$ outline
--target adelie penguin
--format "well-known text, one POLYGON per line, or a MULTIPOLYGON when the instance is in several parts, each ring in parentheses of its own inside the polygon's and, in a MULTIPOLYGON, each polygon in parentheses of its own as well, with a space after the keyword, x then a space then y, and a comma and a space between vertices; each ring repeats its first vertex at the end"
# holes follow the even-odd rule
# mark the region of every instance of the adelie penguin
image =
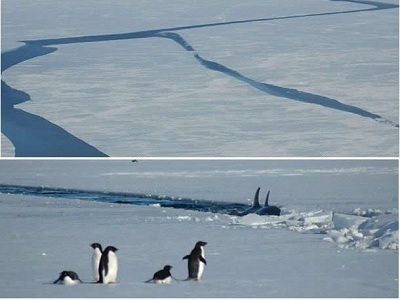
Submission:
POLYGON ((169 265, 165 265, 163 269, 158 271, 155 274, 154 272, 153 278, 145 282, 149 283, 152 282, 156 284, 169 284, 171 283, 173 278, 170 272, 170 271, 172 268, 173 267, 169 265))
POLYGON ((74 284, 82 283, 81 279, 79 277, 76 272, 70 271, 62 271, 60 274, 58 279, 53 282, 55 284, 76 285, 74 284))
POLYGON ((259 202, 259 198, 260 186, 256 191, 253 201, 253 203, 251 207, 240 213, 238 213, 238 216, 244 216, 251 213, 254 213, 261 208, 261 206, 259 202))
POLYGON ((100 278, 99 271, 99 267, 100 261, 102 254, 102 248, 101 244, 97 243, 93 243, 90 245, 93 249, 92 260, 92 267, 93 277, 95 282, 98 282, 100 278))
POLYGON ((268 203, 270 192, 271 191, 268 191, 265 202, 264 207, 263 207, 255 212, 258 215, 273 215, 280 216, 281 210, 281 209, 276 206, 270 206, 268 203))
POLYGON ((207 263, 206 262, 204 252, 204 246, 208 244, 207 243, 202 241, 198 241, 195 246, 194 248, 189 255, 184 256, 183 259, 188 259, 188 271, 189 275, 187 279, 188 280, 200 280, 204 271, 204 268, 207 263))
POLYGON ((101 256, 99 266, 99 279, 98 283, 102 283, 106 284, 111 283, 115 283, 117 280, 118 264, 118 260, 116 254, 117 248, 113 246, 107 246, 104 250, 101 256))

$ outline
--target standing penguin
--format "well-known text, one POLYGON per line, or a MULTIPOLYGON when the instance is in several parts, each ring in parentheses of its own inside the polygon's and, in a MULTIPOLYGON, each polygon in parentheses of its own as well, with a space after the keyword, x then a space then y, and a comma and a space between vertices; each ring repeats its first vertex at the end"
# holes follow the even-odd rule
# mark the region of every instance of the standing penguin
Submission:
POLYGON ((116 247, 112 246, 107 246, 104 250, 101 256, 99 266, 99 283, 103 283, 106 284, 111 283, 115 283, 117 278, 118 266, 118 260, 115 252, 119 250, 116 247))
POLYGON ((172 268, 173 267, 169 265, 165 265, 163 269, 154 273, 153 278, 147 281, 148 282, 152 282, 156 284, 170 284, 172 281, 172 276, 170 272, 170 271, 172 268))
POLYGON ((92 247, 94 251, 92 255, 92 267, 93 277, 95 282, 98 282, 100 278, 99 271, 99 265, 102 254, 102 248, 101 244, 97 243, 92 243, 90 246, 92 247))
POLYGON ((62 271, 59 276, 59 278, 55 281, 52 283, 57 284, 74 285, 82 282, 78 275, 75 272, 71 271, 62 271))
POLYGON ((200 280, 202 275, 204 271, 204 267, 206 263, 204 252, 204 247, 207 243, 202 241, 198 241, 195 246, 194 248, 189 255, 184 256, 183 259, 188 259, 188 271, 189 275, 187 279, 188 280, 200 280))

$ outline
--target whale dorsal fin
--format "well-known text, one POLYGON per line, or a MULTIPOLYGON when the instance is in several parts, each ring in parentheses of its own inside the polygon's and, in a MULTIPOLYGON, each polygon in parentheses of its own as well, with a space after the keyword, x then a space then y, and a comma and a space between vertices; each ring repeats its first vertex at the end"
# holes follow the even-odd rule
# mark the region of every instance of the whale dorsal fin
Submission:
POLYGON ((253 207, 260 207, 259 201, 259 197, 260 187, 259 187, 256 192, 254 198, 253 203, 253 207))
POLYGON ((266 197, 265 204, 264 206, 267 207, 269 206, 268 202, 270 193, 270 190, 269 190, 266 197))

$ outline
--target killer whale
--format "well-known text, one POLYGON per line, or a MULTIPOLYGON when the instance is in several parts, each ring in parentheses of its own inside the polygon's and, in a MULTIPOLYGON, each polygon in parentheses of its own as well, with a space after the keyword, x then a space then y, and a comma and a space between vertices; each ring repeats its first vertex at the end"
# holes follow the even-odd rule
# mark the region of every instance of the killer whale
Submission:
POLYGON ((255 212, 258 215, 273 215, 280 216, 281 210, 279 207, 275 206, 270 206, 268 203, 270 193, 270 189, 267 194, 264 206, 255 212))
POLYGON ((261 209, 261 205, 259 203, 259 197, 260 187, 258 187, 255 194, 252 206, 244 211, 240 213, 238 213, 238 216, 244 216, 251 213, 255 213, 257 211, 261 209))

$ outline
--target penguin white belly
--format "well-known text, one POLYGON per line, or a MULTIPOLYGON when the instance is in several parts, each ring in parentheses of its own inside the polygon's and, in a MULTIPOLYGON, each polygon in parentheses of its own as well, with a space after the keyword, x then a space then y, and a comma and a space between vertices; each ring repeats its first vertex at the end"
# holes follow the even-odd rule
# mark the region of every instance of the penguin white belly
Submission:
POLYGON ((202 275, 204 271, 204 263, 200 262, 199 263, 199 267, 197 279, 201 279, 202 275))
POLYGON ((118 266, 118 262, 116 254, 113 252, 109 252, 108 255, 108 273, 106 276, 104 270, 103 273, 104 283, 115 283, 117 279, 118 266))
POLYGON ((68 276, 67 276, 63 279, 62 283, 65 285, 74 285, 79 283, 79 281, 77 280, 73 280, 68 276))
MULTIPOLYGON (((204 264, 202 261, 199 261, 199 267, 197 279, 201 279, 202 275, 203 274, 205 265, 204 264)), ((205 259, 204 253, 204 249, 202 246, 201 248, 201 256, 205 259)))
POLYGON ((167 277, 167 278, 160 280, 162 279, 156 279, 155 278, 154 283, 159 284, 170 284, 172 283, 172 279, 171 277, 167 277))
POLYGON ((99 264, 102 253, 101 252, 98 248, 96 248, 92 256, 92 267, 93 277, 96 282, 99 280, 99 264))

